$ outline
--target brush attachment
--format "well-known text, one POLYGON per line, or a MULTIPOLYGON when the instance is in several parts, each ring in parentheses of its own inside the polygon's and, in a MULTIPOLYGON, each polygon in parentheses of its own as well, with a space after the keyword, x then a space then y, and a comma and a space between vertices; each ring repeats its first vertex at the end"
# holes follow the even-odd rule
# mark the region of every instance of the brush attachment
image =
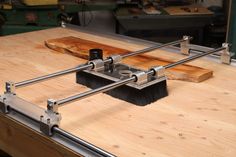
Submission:
MULTIPOLYGON (((106 92, 105 93, 111 96, 131 103, 136 105, 143 106, 144 106, 153 102, 168 95, 167 88, 166 78, 165 77, 157 79, 154 77, 149 78, 149 79, 147 83, 140 85, 135 84, 137 83, 130 83, 116 88, 106 92)), ((98 72, 86 70, 82 71, 76 73, 76 77, 77 83, 81 84, 93 89, 101 87, 115 82, 127 76, 124 76, 124 73, 128 74, 128 72, 133 72, 140 71, 140 69, 132 68, 128 66, 122 64, 118 64, 120 65, 116 65, 116 67, 108 68, 110 70, 102 70, 98 72)))

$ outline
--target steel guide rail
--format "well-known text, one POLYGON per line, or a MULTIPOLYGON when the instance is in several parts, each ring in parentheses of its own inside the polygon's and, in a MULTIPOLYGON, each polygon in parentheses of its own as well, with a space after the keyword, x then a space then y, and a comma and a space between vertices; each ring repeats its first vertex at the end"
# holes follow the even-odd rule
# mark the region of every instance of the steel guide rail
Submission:
MULTIPOLYGON (((54 101, 54 105, 60 105, 71 102, 71 101, 80 100, 87 97, 92 96, 92 95, 100 93, 105 92, 131 82, 135 82, 138 81, 139 77, 135 74, 129 78, 115 82, 105 86, 95 89, 79 94, 66 98, 60 100, 54 101)), ((172 68, 173 67, 186 63, 194 60, 211 54, 216 52, 221 51, 225 49, 226 48, 222 47, 220 48, 203 53, 189 57, 186 58, 181 60, 174 63, 173 63, 163 66, 164 69, 172 68)), ((158 72, 154 69, 156 68, 151 68, 150 70, 145 73, 148 75, 154 75, 158 72)))
POLYGON ((127 79, 119 81, 116 82, 103 87, 92 90, 76 95, 66 98, 59 100, 55 102, 58 105, 62 105, 69 102, 74 101, 80 100, 96 94, 108 91, 115 88, 120 86, 123 85, 127 84, 131 82, 133 82, 137 79, 136 78, 134 75, 133 77, 131 77, 127 79))
POLYGON ((52 129, 54 133, 56 133, 69 139, 76 143, 78 143, 83 146, 87 148, 88 148, 96 153, 105 157, 114 157, 116 156, 112 154, 88 142, 87 142, 80 138, 71 134, 68 132, 64 130, 59 128, 60 127, 53 127, 52 129))
POLYGON ((181 43, 185 41, 188 41, 192 39, 192 37, 185 36, 183 39, 179 40, 164 44, 160 45, 155 45, 151 47, 146 48, 142 50, 136 51, 132 53, 127 53, 129 54, 122 55, 122 58, 130 57, 133 56, 148 52, 156 49, 161 49, 161 48, 173 45, 176 45, 181 43))
MULTIPOLYGON (((62 21, 61 26, 62 28, 70 30, 78 31, 84 33, 88 33, 94 35, 100 36, 116 40, 120 40, 124 41, 128 43, 141 45, 149 47, 150 46, 157 45, 157 44, 161 45, 163 44, 159 43, 142 39, 126 36, 119 34, 111 33, 99 30, 89 28, 85 28, 83 27, 70 24, 63 22, 62 21)), ((203 53, 210 50, 212 50, 215 48, 211 48, 203 46, 191 44, 187 44, 187 49, 189 50, 188 55, 191 53, 196 54, 203 53)), ((181 50, 181 53, 185 54, 187 53, 183 53, 181 48, 173 46, 167 46, 169 47, 164 47, 163 50, 166 50, 173 53, 179 53, 181 50)), ((219 59, 221 58, 221 55, 213 53, 206 58, 213 61, 219 63, 219 59)), ((236 59, 232 58, 231 58, 233 54, 230 54, 230 61, 228 60, 229 61, 225 64, 231 64, 232 66, 236 66, 236 59)))
MULTIPOLYGON (((18 82, 14 84, 15 88, 17 88, 28 85, 49 79, 57 77, 68 74, 88 69, 93 68, 93 65, 91 64, 85 64, 74 68, 68 69, 54 73, 47 75, 35 78, 29 80, 21 81, 23 82, 18 82)), ((121 57, 120 60, 125 58, 137 55, 144 53, 145 53, 158 49, 169 46, 174 45, 176 45, 181 43, 185 41, 188 41, 192 39, 192 37, 185 36, 183 39, 168 43, 161 45, 156 45, 140 50, 136 51, 126 54, 119 56, 121 57)), ((103 61, 104 64, 108 63, 112 63, 113 59, 108 57, 107 59, 103 61)))
POLYGON ((174 67, 178 65, 186 63, 199 58, 212 54, 216 52, 218 52, 226 49, 225 47, 221 47, 213 50, 209 50, 211 51, 206 52, 191 56, 182 60, 178 61, 174 63, 169 64, 165 66, 164 65, 165 69, 166 69, 174 67))
MULTIPOLYGON (((52 129, 52 132, 61 136, 65 137, 70 140, 86 148, 90 152, 95 153, 93 154, 97 156, 108 157, 114 157, 116 156, 112 154, 92 144, 80 138, 75 136, 64 130, 56 126, 55 125, 52 129)), ((19 114, 26 117, 27 118, 39 124, 40 122, 40 121, 30 116, 23 113, 22 112, 10 107, 9 106, 9 110, 19 114)))
POLYGON ((79 144, 96 153, 100 156, 109 157, 115 157, 111 154, 75 136, 59 128, 59 124, 62 116, 58 113, 58 107, 54 107, 60 104, 62 104, 78 99, 78 97, 83 98, 90 96, 94 94, 106 91, 130 82, 136 81, 137 78, 134 76, 128 79, 119 81, 115 83, 96 90, 90 91, 71 97, 55 102, 48 100, 48 105, 45 113, 45 110, 26 101, 22 99, 17 97, 15 93, 15 89, 43 81, 53 78, 72 73, 84 70, 95 69, 98 64, 104 65, 105 64, 116 64, 114 63, 119 62, 124 58, 129 57, 144 53, 170 45, 175 45, 190 39, 192 38, 184 38, 184 39, 162 45, 155 45, 151 47, 142 50, 131 52, 130 54, 121 56, 119 55, 111 56, 104 60, 100 60, 96 62, 91 61, 86 64, 79 65, 78 67, 68 69, 39 77, 15 83, 11 82, 6 82, 6 91, 2 98, 0 95, 0 108, 3 113, 7 114, 12 111, 14 111, 40 124, 40 131, 46 135, 51 136, 56 133, 69 139, 74 142, 79 144), (26 103, 28 105, 22 105, 26 103))
MULTIPOLYGON (((142 71, 138 73, 134 74, 130 77, 126 79, 120 80, 105 86, 72 96, 64 99, 58 100, 49 99, 47 105, 47 110, 41 109, 37 109, 37 111, 33 111, 34 107, 24 100, 17 97, 15 93, 15 89, 21 87, 42 81, 71 73, 80 71, 85 70, 95 70, 99 68, 105 64, 114 64, 119 63, 122 59, 133 56, 148 52, 157 49, 172 45, 181 44, 184 46, 186 46, 191 38, 186 36, 181 40, 180 40, 161 45, 155 45, 151 47, 141 50, 132 52, 128 54, 124 55, 115 55, 111 56, 104 60, 100 59, 90 61, 86 64, 82 64, 77 67, 61 71, 47 75, 24 81, 16 83, 8 82, 6 84, 6 91, 2 98, 0 96, 0 108, 3 113, 9 113, 10 109, 15 110, 23 115, 30 117, 40 123, 40 131, 47 135, 52 136, 56 133, 84 146, 100 155, 107 157, 112 157, 115 156, 73 135, 59 128, 61 118, 58 112, 58 106, 73 101, 78 100, 103 92, 107 91, 132 82, 138 82, 140 77, 141 76, 146 75, 144 76, 155 75, 158 79, 159 70, 167 69, 197 59, 201 57, 206 56, 219 51, 224 51, 228 49, 224 45, 223 47, 192 56, 186 58, 176 62, 163 66, 154 67, 146 71, 142 71), (36 115, 41 115, 32 118, 29 112, 36 113, 36 115), (25 108, 25 106, 31 106, 30 110, 25 108), (23 103, 27 103, 29 105, 19 105, 23 103)), ((183 48, 186 50, 186 47, 183 48)))
MULTIPOLYGON (((98 153, 87 147, 86 148, 86 144, 93 145, 88 142, 84 141, 84 140, 77 137, 74 137, 71 141, 69 136, 67 137, 61 135, 55 131, 54 130, 54 135, 50 138, 59 144, 69 148, 71 150, 72 150, 80 155, 84 156, 99 157, 103 157, 105 156, 98 153), (75 138, 79 138, 75 141, 79 141, 77 142, 73 141, 73 139, 77 139, 75 138)), ((20 112, 14 109, 9 107, 10 112, 7 114, 7 118, 15 120, 26 127, 34 130, 35 131, 40 133, 39 126, 39 121, 29 116, 30 115, 23 114, 20 112)), ((69 133, 64 130, 59 128, 58 129, 66 133, 69 133)), ((115 156, 116 155, 110 154, 114 156, 110 156, 111 157, 115 157, 115 156)), ((2 116, 1 112, 0 111, 0 116, 2 116)), ((56 126, 55 129, 56 131, 56 126)), ((99 146, 98 148, 100 149, 99 146)))

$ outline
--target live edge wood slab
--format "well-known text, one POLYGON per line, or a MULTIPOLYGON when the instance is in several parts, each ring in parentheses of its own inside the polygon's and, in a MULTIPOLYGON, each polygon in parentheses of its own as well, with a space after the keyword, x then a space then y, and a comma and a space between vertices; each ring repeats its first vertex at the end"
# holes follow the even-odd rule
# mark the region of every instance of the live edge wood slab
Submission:
MULTIPOLYGON (((105 94, 99 94, 92 97, 63 106, 59 110, 62 114, 62 119, 61 128, 118 156, 125 157, 143 156, 152 157, 213 157, 235 157, 236 149, 236 67, 220 64, 203 58, 189 63, 191 65, 205 68, 214 71, 214 76, 208 80, 198 83, 188 82, 176 80, 168 80, 168 84, 169 96, 159 100, 145 107, 139 107, 131 104, 111 97, 105 94)), ((123 40, 110 39, 106 37, 60 28, 55 28, 46 30, 4 37, 0 37, 0 92, 3 93, 4 89, 4 83, 9 80, 17 82, 68 68, 74 67, 83 62, 85 60, 67 54, 55 53, 44 45, 45 40, 71 36, 79 37, 79 38, 107 44, 118 48, 130 50, 137 50, 146 47, 146 45, 133 43, 123 40)), ((14 156, 27 157, 38 156, 77 156, 78 154, 56 143, 51 141, 44 136, 29 129, 6 117, 1 115, 0 118, 0 149, 8 152, 14 156)), ((21 97, 42 107, 46 107, 46 99, 51 98, 57 99, 65 97, 88 90, 86 87, 79 85, 75 83, 75 75, 71 74, 17 90, 17 94, 21 97)), ((179 60, 184 56, 162 50, 158 50, 150 53, 151 56, 157 56, 169 60, 179 60)))
MULTIPOLYGON (((70 54, 75 56, 78 57, 88 60, 88 56, 89 52, 90 49, 97 48, 102 49, 104 54, 103 53, 104 57, 105 58, 113 54, 123 54, 132 53, 128 50, 119 48, 113 46, 100 43, 88 40, 82 39, 77 37, 69 36, 70 37, 66 37, 54 39, 50 39, 45 41, 46 46, 58 52, 70 54)), ((212 70, 205 69, 198 67, 184 64, 170 69, 167 69, 166 72, 168 79, 177 80, 181 80, 195 82, 200 82, 210 78, 213 74, 212 70)), ((146 54, 144 54, 127 58, 123 61, 125 63, 142 69, 149 70, 147 69, 153 66, 164 65, 166 65, 175 62, 173 61, 154 56, 150 56, 147 52, 146 54)))

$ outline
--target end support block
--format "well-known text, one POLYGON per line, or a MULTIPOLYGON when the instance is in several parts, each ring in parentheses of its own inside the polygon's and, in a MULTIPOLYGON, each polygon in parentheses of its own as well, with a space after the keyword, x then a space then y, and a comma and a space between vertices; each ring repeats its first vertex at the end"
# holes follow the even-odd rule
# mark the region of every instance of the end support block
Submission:
POLYGON ((187 46, 191 43, 190 42, 191 37, 189 36, 183 36, 183 39, 184 41, 180 43, 180 45, 181 53, 185 55, 189 55, 190 54, 189 50, 189 46, 187 46))
POLYGON ((230 48, 230 44, 228 43, 224 43, 223 42, 222 47, 226 48, 221 52, 221 62, 225 64, 230 64, 231 62, 231 54, 229 48, 230 48))

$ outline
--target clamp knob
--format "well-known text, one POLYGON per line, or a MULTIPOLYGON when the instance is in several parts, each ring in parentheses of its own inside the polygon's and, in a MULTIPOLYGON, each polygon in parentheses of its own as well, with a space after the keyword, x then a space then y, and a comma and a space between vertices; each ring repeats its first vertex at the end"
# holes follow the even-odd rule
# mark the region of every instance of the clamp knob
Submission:
POLYGON ((103 59, 103 50, 101 49, 90 49, 89 52, 89 61, 97 59, 103 59))

